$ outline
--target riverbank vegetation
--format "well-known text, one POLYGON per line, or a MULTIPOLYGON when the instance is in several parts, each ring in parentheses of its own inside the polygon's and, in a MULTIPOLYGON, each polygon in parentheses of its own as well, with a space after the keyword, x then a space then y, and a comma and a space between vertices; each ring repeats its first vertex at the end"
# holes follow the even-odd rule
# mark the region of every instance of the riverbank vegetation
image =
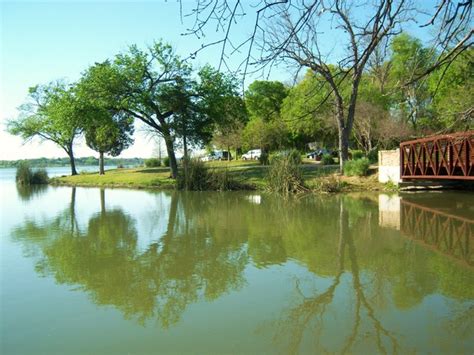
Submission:
POLYGON ((49 181, 48 175, 45 169, 40 168, 33 171, 27 163, 23 163, 17 167, 16 176, 16 184, 24 186, 30 185, 34 185, 47 184, 49 181))
MULTIPOLYGON (((0 160, 0 168, 15 168, 23 163, 27 163, 32 168, 61 167, 67 167, 70 163, 68 158, 38 158, 34 159, 14 160, 0 160)), ((127 167, 136 167, 143 166, 145 160, 141 158, 105 158, 104 160, 105 166, 114 167, 122 166, 127 167)), ((75 158, 75 164, 79 171, 81 166, 99 166, 99 159, 91 156, 89 157, 83 157, 75 158)))
MULTIPOLYGON (((148 160, 146 166, 159 168, 159 172, 151 178, 144 178, 138 169, 127 178, 118 173, 115 177, 139 186, 160 184, 165 170, 157 167, 161 164, 169 166, 168 176, 186 189, 193 187, 200 189, 208 185, 209 176, 220 176, 217 180, 230 182, 225 175, 213 175, 197 163, 192 168, 180 167, 177 151, 183 151, 183 161, 189 162, 192 148, 220 149, 233 152, 236 159, 244 151, 257 148, 261 150, 260 161, 264 166, 275 156, 295 148, 301 155, 315 149, 324 152, 322 163, 328 165, 336 163, 345 175, 367 176, 370 163, 376 160, 378 150, 395 148, 402 140, 434 133, 473 129, 474 86, 473 49, 456 47, 448 42, 442 51, 425 46, 423 42, 400 28, 401 19, 411 13, 402 0, 398 5, 383 0, 380 5, 364 5, 364 11, 376 13, 367 24, 358 23, 347 8, 335 2, 330 11, 314 12, 320 5, 300 10, 311 15, 298 29, 292 28, 291 20, 295 14, 282 10, 274 24, 277 31, 269 35, 274 41, 262 43, 262 50, 272 54, 261 62, 277 64, 282 60, 295 67, 300 74, 293 87, 278 81, 255 80, 244 91, 237 76, 206 65, 195 68, 189 59, 179 56, 171 45, 160 39, 144 49, 134 45, 110 58, 87 68, 77 82, 54 81, 31 88, 19 117, 8 122, 8 131, 27 140, 36 138, 51 141, 63 149, 68 156, 72 175, 78 175, 73 149, 78 138, 83 137, 87 145, 99 153, 100 174, 104 174, 105 154, 116 156, 133 143, 134 126, 139 123, 152 135, 161 137, 166 146, 166 158, 159 162, 148 160), (338 62, 332 62, 320 50, 318 37, 313 37, 315 22, 330 14, 337 23, 331 30, 348 36, 346 57, 338 62), (456 55, 447 60, 441 54, 450 47, 456 55), (286 14, 288 21, 280 21, 280 14, 286 14), (269 42, 282 43, 278 50, 269 42), (205 180, 197 183, 197 175, 205 180)), ((282 160, 270 165, 268 183, 274 191, 299 191, 304 184, 298 176, 299 164, 285 165, 282 160)), ((74 180, 79 182, 87 178, 80 176, 74 180)), ((262 184, 260 175, 255 185, 262 184)))
MULTIPOLYGON (((148 168, 114 169, 106 170, 106 174, 101 176, 97 173, 82 173, 75 176, 65 176, 52 178, 50 184, 57 185, 95 187, 154 189, 213 190, 223 191, 228 190, 247 190, 270 191, 279 192, 270 186, 269 179, 272 166, 263 166, 257 161, 238 161, 201 163, 200 168, 204 167, 207 172, 191 173, 201 177, 188 182, 188 187, 179 177, 177 180, 170 178, 168 167, 148 168)), ((362 177, 355 176, 351 177, 340 175, 337 165, 328 166, 312 163, 304 163, 299 166, 299 185, 290 185, 287 191, 302 192, 330 193, 358 191, 386 191, 385 185, 378 183, 376 169, 371 169, 368 176, 362 177), (299 186, 293 190, 290 186, 299 186)), ((180 167, 178 176, 184 179, 184 173, 180 167)), ((285 180, 292 182, 292 177, 285 180)))

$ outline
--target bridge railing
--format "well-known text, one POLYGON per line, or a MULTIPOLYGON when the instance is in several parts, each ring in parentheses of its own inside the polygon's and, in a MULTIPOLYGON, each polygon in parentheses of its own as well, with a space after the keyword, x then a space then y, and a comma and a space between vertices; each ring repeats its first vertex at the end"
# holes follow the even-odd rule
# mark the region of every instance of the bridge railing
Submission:
POLYGON ((441 135, 409 141, 400 144, 400 175, 402 179, 435 179, 458 180, 474 180, 474 130, 460 133, 441 135))

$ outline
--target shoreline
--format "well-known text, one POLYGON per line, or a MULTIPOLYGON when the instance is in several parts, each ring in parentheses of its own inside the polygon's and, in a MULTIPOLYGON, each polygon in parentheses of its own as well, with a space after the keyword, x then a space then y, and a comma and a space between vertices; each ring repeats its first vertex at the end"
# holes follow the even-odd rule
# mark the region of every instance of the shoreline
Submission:
MULTIPOLYGON (((86 173, 73 176, 63 176, 51 178, 48 184, 52 186, 59 186, 105 188, 119 188, 143 190, 177 190, 176 180, 170 178, 168 168, 154 168, 116 169, 108 170, 102 176, 97 173, 86 173)), ((352 177, 342 176, 335 172, 335 167, 306 164, 302 166, 307 190, 303 193, 335 193, 358 192, 395 192, 399 190, 393 186, 378 183, 377 173, 362 177, 352 177)), ((254 164, 234 165, 220 163, 208 167, 216 169, 226 169, 235 180, 242 184, 242 187, 231 191, 265 191, 267 184, 265 180, 267 167, 254 164)))

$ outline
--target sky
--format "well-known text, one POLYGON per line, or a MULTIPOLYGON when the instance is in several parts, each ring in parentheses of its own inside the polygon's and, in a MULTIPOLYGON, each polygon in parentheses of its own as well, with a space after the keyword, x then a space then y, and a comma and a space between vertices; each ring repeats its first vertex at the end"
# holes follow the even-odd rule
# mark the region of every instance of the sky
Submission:
MULTIPOLYGON (((129 45, 135 44, 144 47, 161 38, 173 45, 177 53, 185 57, 200 46, 201 42, 193 37, 180 35, 192 24, 188 17, 181 24, 178 0, 122 1, 118 0, 100 1, 85 0, 77 2, 60 0, 46 2, 22 0, 14 1, 0 0, 0 160, 23 159, 45 157, 65 157, 65 153, 52 143, 34 141, 24 144, 21 138, 12 136, 5 132, 5 122, 18 116, 17 108, 26 100, 29 87, 59 79, 65 79, 72 82, 78 79, 83 71, 96 62, 100 62, 126 50, 129 45)), ((121 157, 151 157, 155 145, 137 128, 134 145, 122 153, 121 157)), ((218 47, 212 47, 199 54, 193 65, 198 67, 208 63, 217 67, 220 52, 218 47)), ((236 36, 243 38, 253 29, 252 17, 248 16, 240 26, 236 36)), ((90 149, 83 142, 79 142, 75 148, 76 157, 98 155, 90 149)), ((289 80, 291 76, 282 69, 274 72, 272 79, 289 80)), ((182 0, 186 10, 192 0, 182 0)), ((212 42, 212 31, 206 39, 212 42)))

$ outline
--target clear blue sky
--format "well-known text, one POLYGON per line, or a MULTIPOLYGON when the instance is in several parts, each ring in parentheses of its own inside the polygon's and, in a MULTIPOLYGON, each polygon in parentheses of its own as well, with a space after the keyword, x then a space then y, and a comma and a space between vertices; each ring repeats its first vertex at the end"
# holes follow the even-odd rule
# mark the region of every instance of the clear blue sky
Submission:
MULTIPOLYGON (((0 0, 0 153, 0 159, 14 159, 46 156, 50 157, 65 156, 63 152, 52 144, 33 142, 23 146, 20 138, 10 136, 4 132, 4 119, 17 117, 16 108, 25 100, 28 88, 34 85, 64 78, 74 82, 90 64, 112 57, 132 44, 143 46, 152 43, 154 39, 162 38, 174 45, 178 53, 185 56, 200 46, 200 42, 194 38, 180 36, 191 23, 181 24, 179 13, 179 2, 174 0, 137 1, 133 2, 117 1, 51 1, 47 2, 33 1, 8 1, 0 0)), ((140 134, 136 134, 136 144, 121 155, 129 157, 136 156, 149 157, 154 147, 140 134)), ((216 66, 219 56, 219 48, 215 47, 201 53, 195 62, 196 67, 208 62, 216 66)), ((238 32, 243 36, 252 30, 252 18, 248 16, 246 23, 240 24, 238 32)), ((83 144, 79 144, 76 150, 76 156, 96 155, 83 144)), ((285 80, 284 74, 280 71, 275 73, 275 78, 285 80)), ((193 0, 184 0, 185 5, 193 4, 193 0)))

